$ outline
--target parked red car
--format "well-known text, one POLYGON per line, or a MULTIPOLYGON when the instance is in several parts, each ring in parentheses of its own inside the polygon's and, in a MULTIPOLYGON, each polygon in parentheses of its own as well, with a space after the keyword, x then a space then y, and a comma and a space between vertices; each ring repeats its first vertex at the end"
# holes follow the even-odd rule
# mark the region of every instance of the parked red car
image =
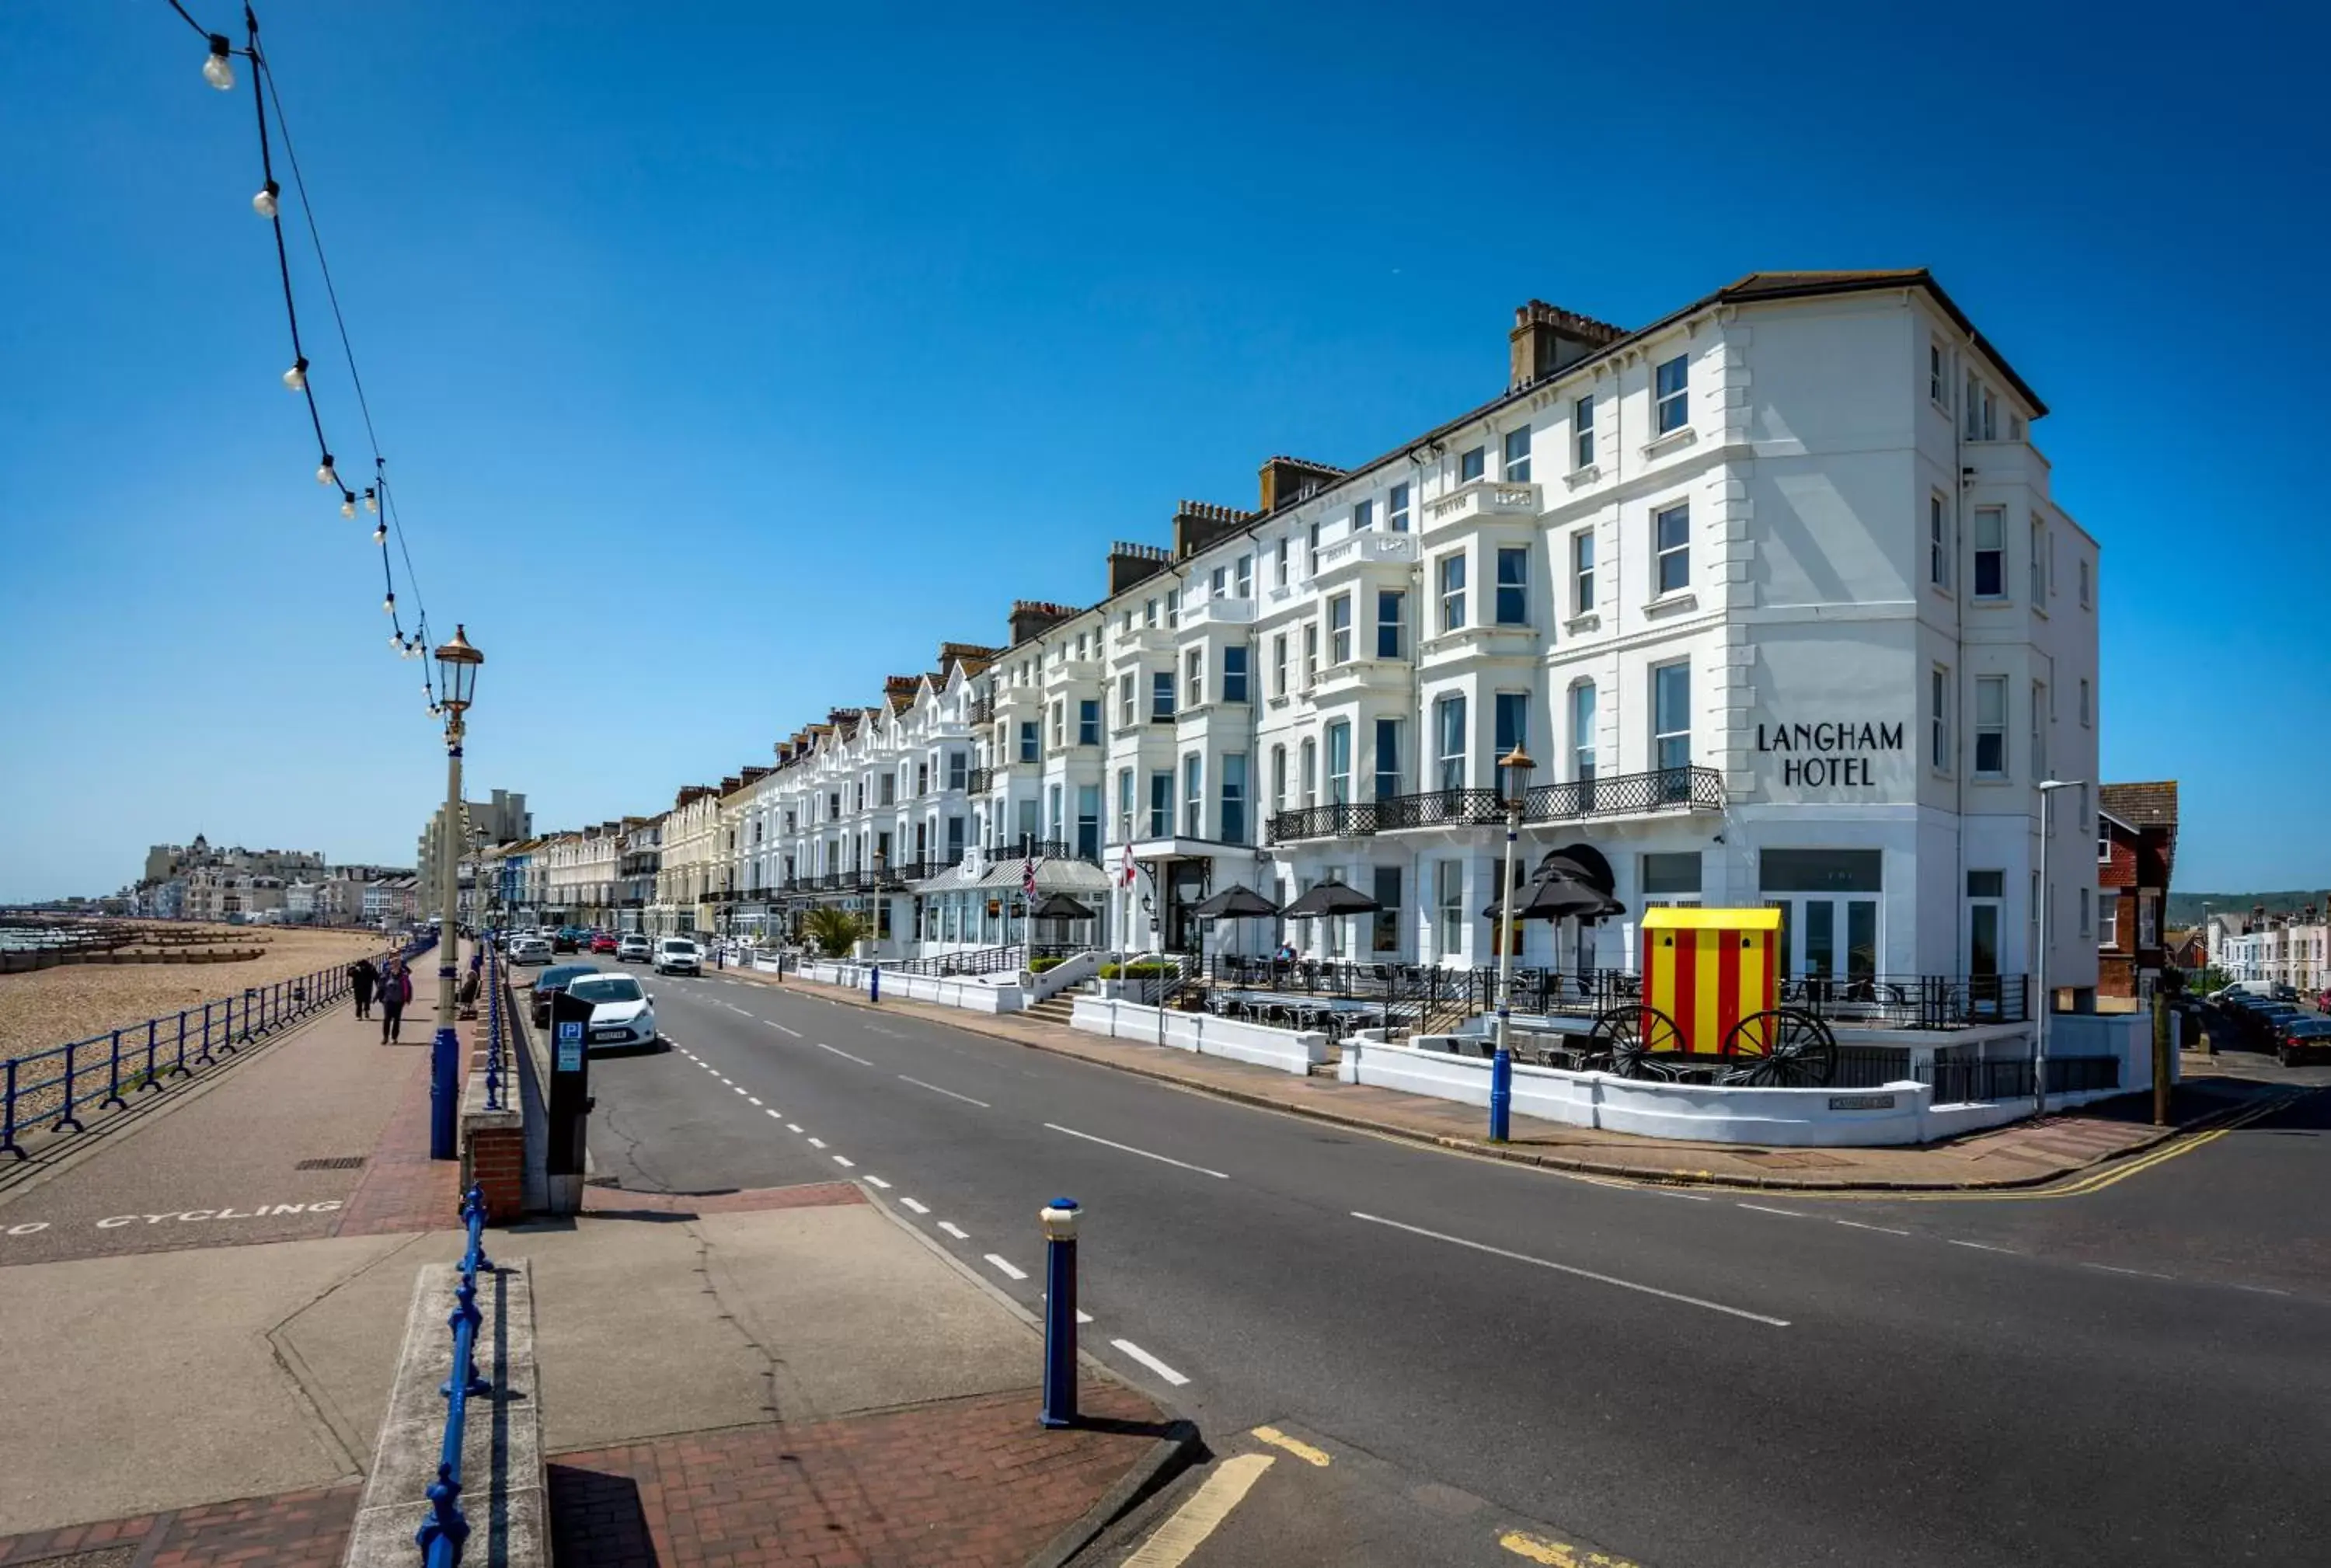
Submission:
POLYGON ((598 933, 590 939, 589 951, 595 955, 614 955, 617 950, 617 940, 612 934, 598 933))

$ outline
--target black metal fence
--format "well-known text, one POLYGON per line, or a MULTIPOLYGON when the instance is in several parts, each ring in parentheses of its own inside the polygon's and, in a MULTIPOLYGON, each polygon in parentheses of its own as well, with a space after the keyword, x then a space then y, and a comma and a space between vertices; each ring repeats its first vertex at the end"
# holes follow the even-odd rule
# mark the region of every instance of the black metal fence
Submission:
MULTIPOLYGON (((1932 1084, 1936 1105, 2033 1098, 2036 1065, 2031 1058, 1985 1059, 1939 1050, 1931 1067, 1918 1070, 1918 1080, 1932 1084)), ((2047 1085, 2050 1095, 2086 1092, 2120 1088, 2118 1057, 2050 1057, 2047 1063, 2047 1085)))
MULTIPOLYGON (((1798 977, 1779 987, 1780 1004, 1815 1013, 1833 1026, 1944 1030, 2026 1021, 2027 986, 2023 976, 1892 975, 1847 981, 1798 977)), ((1384 961, 1281 959, 1217 955, 1208 959, 1206 979, 1213 984, 1321 996, 1431 1001, 1441 1012, 1462 1003, 1458 1018, 1495 1010, 1498 972, 1493 966, 1465 968, 1384 961)), ((1569 972, 1518 965, 1512 971, 1512 1010, 1519 1014, 1590 1016, 1641 997, 1641 978, 1635 972, 1610 967, 1569 972)))
POLYGON ((2024 975, 1950 976, 1946 975, 1874 974, 1847 979, 1800 976, 1785 979, 1780 987, 1780 1004, 1812 1012, 1835 1025, 1914 1029, 1945 1029, 2028 1021, 2028 986, 2024 975))
MULTIPOLYGON (((1501 788, 1445 789, 1279 812, 1267 818, 1266 837, 1271 844, 1322 837, 1356 837, 1409 829, 1494 825, 1506 821, 1508 798, 1501 788)), ((1671 811, 1721 810, 1726 803, 1721 773, 1713 767, 1691 766, 1529 786, 1522 793, 1522 821, 1534 824, 1671 811)))

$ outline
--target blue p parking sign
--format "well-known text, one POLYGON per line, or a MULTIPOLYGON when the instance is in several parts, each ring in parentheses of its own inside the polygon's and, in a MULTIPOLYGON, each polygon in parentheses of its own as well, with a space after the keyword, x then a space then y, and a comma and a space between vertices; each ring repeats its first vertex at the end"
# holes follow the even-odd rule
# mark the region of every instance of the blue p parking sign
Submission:
POLYGON ((558 1026, 556 1068, 561 1071, 578 1071, 582 1067, 584 1026, 578 1022, 561 1022, 558 1026))

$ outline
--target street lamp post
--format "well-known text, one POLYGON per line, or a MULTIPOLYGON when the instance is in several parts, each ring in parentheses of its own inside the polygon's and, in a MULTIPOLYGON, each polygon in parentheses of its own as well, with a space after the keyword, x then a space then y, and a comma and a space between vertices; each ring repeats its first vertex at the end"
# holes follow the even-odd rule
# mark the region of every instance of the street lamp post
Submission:
POLYGON ((447 802, 440 848, 442 867, 438 1026, 433 1041, 431 1158, 456 1158, 459 1083, 459 1041, 456 1028, 459 858, 455 839, 461 811, 461 765, 466 709, 472 703, 476 676, 484 656, 468 642, 459 623, 454 637, 434 651, 440 676, 440 706, 444 711, 448 768, 447 802))
POLYGON ((2052 923, 2052 891, 2049 878, 2049 848, 2052 824, 2051 796, 2056 792, 2079 786, 2086 781, 2042 780, 2037 787, 2041 795, 2040 870, 2039 951, 2035 957, 2034 968, 2039 1003, 2035 1031, 2035 1117, 2045 1117, 2047 1099, 2047 1028, 2051 999, 2046 978, 2052 923))
POLYGON ((1498 970, 1497 1029, 1491 1077, 1489 1139, 1493 1142, 1508 1141, 1511 1092, 1510 1008, 1515 891, 1514 876, 1518 829, 1523 810, 1526 778, 1535 763, 1518 741, 1500 761, 1506 792, 1506 836, 1501 891, 1498 902, 1498 970))

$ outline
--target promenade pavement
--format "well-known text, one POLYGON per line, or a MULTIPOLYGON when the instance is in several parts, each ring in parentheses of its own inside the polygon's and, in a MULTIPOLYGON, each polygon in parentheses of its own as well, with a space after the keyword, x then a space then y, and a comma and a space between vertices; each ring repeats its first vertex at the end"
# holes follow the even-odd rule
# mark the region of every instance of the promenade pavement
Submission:
MULTIPOLYGON (((344 1010, 259 1050, 204 1087, 0 1194, 0 1316, 10 1327, 5 1373, 12 1408, 51 1414, 0 1427, 0 1565, 72 1555, 78 1568, 230 1563, 249 1568, 338 1562, 388 1399, 417 1269, 457 1254, 455 1164, 427 1160, 427 1020, 394 1047, 344 1010)), ((1096 1369, 1088 1381, 1092 1426, 1060 1434, 1036 1425, 1042 1342, 1022 1313, 843 1183, 693 1196, 592 1188, 582 1217, 489 1232, 490 1255, 531 1266, 556 1550, 563 1563, 1024 1563, 1133 1477, 1170 1462, 1183 1443, 1159 1406, 1096 1369)))
MULTIPOLYGON (((2187 1130, 2226 1118, 2280 1088, 2260 1080, 2212 1077, 2180 1085, 2173 1095, 2169 1127, 2154 1126, 2150 1094, 2126 1097, 1928 1146, 1892 1148, 1775 1148, 1646 1137, 1513 1115, 1507 1145, 1488 1142, 1485 1112, 1476 1107, 1316 1076, 1305 1077, 1171 1048, 1100 1037, 1040 1018, 975 1012, 890 998, 878 1008, 1063 1054, 1219 1096, 1386 1136, 1420 1140, 1471 1154, 1619 1179, 1805 1191, 1955 1191, 2037 1186, 2145 1151, 2187 1130)), ((737 967, 717 976, 782 986, 846 1004, 875 1008, 860 990, 737 967)))

